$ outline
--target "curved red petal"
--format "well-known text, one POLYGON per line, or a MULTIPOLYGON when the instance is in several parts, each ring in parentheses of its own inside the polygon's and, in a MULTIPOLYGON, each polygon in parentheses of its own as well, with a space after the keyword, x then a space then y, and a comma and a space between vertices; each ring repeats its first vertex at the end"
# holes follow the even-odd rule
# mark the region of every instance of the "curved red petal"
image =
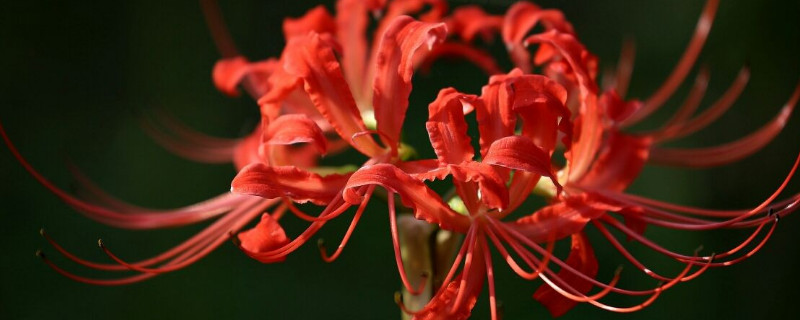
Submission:
POLYGON ((357 187, 368 185, 378 185, 400 195, 403 204, 414 210, 415 217, 436 224, 445 229, 458 232, 466 232, 470 224, 469 218, 459 214, 451 209, 442 201, 441 197, 419 180, 402 171, 398 168, 389 164, 378 164, 370 166, 365 166, 351 175, 343 194, 344 199, 349 203, 356 204, 362 201, 363 195, 357 193, 357 187))
POLYGON ((476 96, 463 94, 452 88, 447 88, 440 91, 435 101, 429 105, 429 120, 426 125, 430 140, 439 161, 443 164, 457 164, 466 161, 470 161, 474 156, 474 152, 467 131, 467 124, 464 118, 465 111, 479 102, 476 96))
POLYGON ((578 85, 580 105, 579 113, 574 122, 577 130, 571 149, 565 155, 569 161, 569 181, 574 181, 583 176, 591 164, 600 146, 603 130, 602 116, 597 104, 597 85, 594 80, 596 69, 596 58, 587 51, 584 46, 571 35, 552 30, 545 33, 532 36, 526 39, 524 43, 544 43, 553 46, 568 63, 570 71, 574 76, 578 85))
MULTIPOLYGON (((263 252, 267 252, 282 247, 290 242, 285 232, 278 222, 267 213, 263 213, 260 222, 253 228, 239 233, 237 236, 241 243, 241 247, 247 251, 256 253, 263 252)), ((276 262, 285 260, 285 256, 280 259, 274 261, 276 262)))
MULTIPOLYGON (((523 39, 537 24, 542 23, 546 30, 555 30, 566 33, 574 33, 573 27, 565 18, 562 12, 555 10, 544 10, 534 4, 527 2, 517 2, 508 9, 503 22, 502 31, 503 39, 514 63, 526 73, 531 73, 531 60, 530 55, 527 50, 522 44, 523 39)), ((552 49, 547 46, 542 46, 537 53, 537 64, 543 60, 549 58, 552 54, 552 49)))
POLYGON ((496 140, 504 137, 513 135, 516 125, 516 116, 513 112, 512 106, 513 100, 513 90, 510 85, 508 79, 522 75, 521 70, 516 69, 505 75, 497 75, 490 77, 488 84, 482 88, 482 92, 480 97, 483 102, 482 107, 476 109, 476 116, 480 137, 481 155, 484 156, 488 150, 489 146, 496 140))
POLYGON ((533 143, 529 138, 520 136, 511 136, 497 140, 492 144, 482 162, 488 164, 516 170, 520 170, 540 175, 549 177, 557 187, 561 187, 558 183, 555 173, 551 164, 551 159, 548 153, 533 143))
POLYGON ((262 163, 254 163, 243 168, 232 181, 231 192, 260 196, 266 198, 274 198, 285 197, 299 203, 310 202, 319 205, 326 205, 341 192, 347 181, 348 175, 334 174, 323 176, 296 168, 292 166, 269 166, 262 163))
POLYGON ((268 144, 279 145, 288 145, 298 143, 309 143, 313 145, 319 153, 324 154, 327 152, 327 144, 324 134, 314 121, 304 114, 287 114, 279 117, 269 124, 263 136, 263 141, 268 144))
POLYGON ((344 71, 344 75, 351 87, 355 88, 354 94, 357 101, 362 102, 367 98, 364 92, 366 87, 366 61, 368 61, 367 40, 365 36, 369 20, 369 12, 377 9, 383 6, 382 1, 344 0, 339 0, 336 5, 336 23, 337 27, 336 34, 337 41, 342 45, 342 63, 344 71))
POLYGON ((567 90, 555 81, 547 77, 539 75, 524 75, 515 79, 512 83, 514 89, 513 108, 523 120, 522 135, 531 138, 535 144, 551 154, 555 149, 559 131, 563 132, 565 145, 569 146, 572 126, 570 122, 571 114, 566 106, 567 98, 567 90))
POLYGON ((318 33, 334 33, 336 29, 336 25, 333 18, 324 6, 320 5, 308 11, 306 14, 299 18, 294 19, 290 18, 285 19, 283 23, 283 30, 285 39, 289 39, 296 36, 304 36, 312 31, 318 33))
POLYGON ((649 157, 652 140, 650 137, 646 136, 637 137, 619 132, 612 131, 609 135, 603 149, 591 169, 577 182, 581 187, 591 189, 597 189, 621 191, 627 188, 638 176, 647 161, 649 157))
POLYGON ((217 89, 230 96, 239 96, 237 88, 247 77, 251 77, 245 85, 254 87, 254 92, 266 92, 268 88, 268 84, 267 80, 277 66, 277 60, 273 59, 252 63, 245 58, 240 56, 219 60, 215 65, 212 72, 212 80, 217 89))
POLYGON ((320 113, 328 120, 339 135, 359 150, 370 156, 380 154, 382 149, 369 137, 363 139, 356 145, 353 141, 352 136, 367 131, 352 95, 342 73, 340 65, 335 56, 332 47, 317 34, 311 33, 305 38, 296 37, 294 43, 289 44, 284 52, 284 67, 287 72, 303 79, 305 90, 320 113))
MULTIPOLYGON (((571 250, 566 262, 571 267, 590 277, 596 277, 598 270, 598 264, 592 248, 586 235, 582 232, 572 235, 572 241, 571 250)), ((579 303, 563 296, 547 285, 543 285, 533 294, 533 298, 543 304, 549 311, 553 317, 558 317, 564 314, 579 303)), ((585 294, 592 289, 592 283, 567 270, 561 270, 558 274, 559 278, 573 288, 583 294, 585 294)))
POLYGON ((425 49, 429 50, 437 43, 445 39, 447 31, 444 23, 431 23, 419 22, 408 16, 399 16, 393 20, 384 33, 377 52, 376 65, 373 87, 373 104, 377 126, 377 130, 390 139, 386 144, 394 144, 398 143, 408 103, 408 98, 412 89, 411 80, 414 69, 414 60, 424 52, 419 50, 425 45, 425 49))
POLYGON ((566 237, 581 231, 590 220, 599 217, 606 210, 617 210, 620 208, 612 208, 603 203, 601 203, 590 194, 584 193, 571 196, 563 201, 552 204, 540 209, 532 214, 519 219, 511 223, 506 223, 507 227, 514 229, 533 241, 541 243, 566 237))
POLYGON ((503 23, 503 17, 494 15, 487 14, 482 8, 478 6, 471 5, 457 8, 452 13, 447 21, 447 26, 450 33, 457 34, 466 42, 472 42, 476 35, 481 35, 485 42, 491 41, 494 33, 500 30, 503 23))

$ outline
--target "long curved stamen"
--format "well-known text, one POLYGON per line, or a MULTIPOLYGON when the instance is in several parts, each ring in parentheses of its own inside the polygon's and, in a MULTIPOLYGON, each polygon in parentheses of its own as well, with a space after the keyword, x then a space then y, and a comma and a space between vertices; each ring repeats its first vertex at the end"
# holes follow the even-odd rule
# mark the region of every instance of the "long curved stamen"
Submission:
POLYGON ((634 68, 634 64, 636 53, 636 49, 635 42, 630 39, 625 39, 622 45, 616 71, 613 81, 613 87, 619 96, 623 98, 626 96, 632 73, 634 68))
MULTIPOLYGON (((747 214, 751 211, 750 209, 728 210, 718 210, 701 208, 679 205, 630 194, 605 190, 595 190, 604 196, 615 201, 649 210, 654 210, 660 213, 662 212, 666 215, 672 214, 661 209, 677 212, 681 215, 692 215, 708 217, 727 218, 731 218, 747 214)), ((786 211, 792 208, 790 204, 800 199, 800 194, 796 194, 791 197, 771 205, 765 208, 764 212, 769 210, 780 211, 786 211)), ((784 217, 788 212, 783 212, 784 217)), ((681 219, 676 217, 674 219, 681 219)))
POLYGON ((201 221, 220 215, 234 206, 238 196, 222 196, 208 202, 173 210, 166 210, 131 213, 122 213, 81 200, 71 195, 54 184, 35 169, 19 152, 9 138, 0 124, 0 134, 12 154, 28 173, 42 185, 68 205, 80 212, 93 219, 114 226, 132 229, 149 229, 183 225, 201 221))
MULTIPOLYGON (((562 281, 561 287, 555 283, 555 282, 544 275, 540 276, 544 282, 563 296, 571 300, 578 302, 587 302, 602 309, 620 313, 626 313, 638 311, 648 306, 654 302, 662 292, 666 289, 666 285, 662 283, 657 286, 653 291, 652 295, 646 300, 640 304, 630 307, 616 307, 601 303, 591 297, 587 296, 574 288, 567 283, 562 281)), ((688 267, 683 273, 688 272, 688 267)), ((558 279, 557 275, 554 279, 558 279)))
POLYGON ((776 116, 770 121, 757 130, 737 140, 716 146, 693 149, 667 148, 652 148, 649 160, 657 163, 677 166, 698 167, 706 167, 724 164, 739 160, 752 154, 759 150, 776 137, 786 124, 800 96, 800 84, 799 82, 791 97, 776 116))
MULTIPOLYGON (((548 242, 547 253, 539 264, 535 264, 524 255, 523 252, 528 252, 516 245, 516 241, 507 237, 504 238, 508 244, 512 246, 516 253, 519 254, 529 267, 535 269, 531 272, 528 272, 522 269, 517 262, 512 258, 495 233, 491 228, 487 228, 487 233, 494 244, 509 266, 516 274, 524 279, 529 280, 536 279, 541 272, 546 269, 553 251, 555 243, 554 241, 548 242)), ((491 226, 496 228, 495 224, 491 226)))
MULTIPOLYGON (((679 261, 696 264, 700 264, 712 258, 710 256, 698 257, 692 257, 676 253, 664 248, 656 243, 642 236, 625 226, 615 219, 607 216, 602 219, 602 221, 621 231, 626 235, 640 242, 646 246, 660 253, 679 261)), ((740 250, 745 246, 738 244, 735 248, 727 251, 723 254, 716 256, 719 257, 727 257, 740 250)), ((773 226, 762 241, 755 249, 756 251, 761 248, 768 238, 770 237, 775 226, 773 226)), ((744 242, 749 243, 755 237, 751 234, 744 242)), ((744 255, 748 257, 756 252, 751 250, 751 251, 744 255)), ((726 264, 718 261, 714 266, 721 266, 726 264)), ((753 234, 760 232, 762 228, 757 228, 753 234)), ((737 258, 737 262, 742 260, 737 258)))
POLYGON ((728 110, 738 98, 746 86, 749 80, 750 74, 749 68, 745 66, 740 71, 734 81, 722 96, 717 100, 707 109, 697 116, 689 120, 688 117, 692 115, 687 113, 687 118, 676 119, 673 127, 665 130, 660 134, 654 137, 656 142, 663 142, 687 136, 704 128, 716 120, 728 110))
POLYGON ((424 276, 417 288, 413 288, 409 280, 403 263, 399 241, 395 203, 395 194, 392 192, 388 192, 388 202, 390 226, 390 230, 393 244, 395 260, 404 288, 412 295, 419 295, 424 289, 426 283, 427 277, 424 276))
POLYGON ((466 293, 467 281, 469 277, 472 265, 474 261, 474 254, 476 254, 475 246, 478 245, 478 239, 483 235, 480 235, 480 229, 473 225, 472 229, 476 229, 469 244, 469 246, 466 252, 464 266, 462 270, 460 284, 453 304, 448 313, 453 314, 459 309, 464 301, 466 293))
MULTIPOLYGON (((134 264, 141 267, 148 267, 163 262, 204 243, 208 242, 208 238, 214 238, 223 234, 230 226, 234 221, 243 219, 240 214, 253 208, 260 202, 265 207, 270 206, 274 202, 255 198, 243 205, 238 209, 233 211, 184 242, 154 257, 133 263, 134 264)), ((108 271, 121 271, 130 270, 127 267, 115 264, 105 264, 92 262, 78 257, 66 250, 59 244, 47 233, 42 229, 40 233, 57 251, 69 259, 84 266, 94 269, 108 271)))
MULTIPOLYGON (((179 263, 153 268, 144 267, 126 262, 111 252, 103 242, 99 239, 98 244, 103 251, 113 260, 123 266, 131 270, 146 273, 165 273, 175 271, 186 267, 206 256, 227 240, 225 229, 219 229, 223 231, 211 237, 208 237, 203 241, 185 251, 182 255, 186 255, 186 259, 182 259, 179 263)), ((230 224, 226 226, 230 232, 236 231, 240 229, 253 218, 263 212, 268 206, 261 204, 247 210, 243 210, 243 216, 239 219, 232 220, 230 224)))
POLYGON ((691 69, 700 53, 711 28, 719 2, 718 0, 708 0, 706 3, 696 26, 694 34, 682 56, 671 73, 658 90, 645 101, 644 107, 631 117, 623 122, 623 126, 629 126, 637 123, 651 114, 659 108, 665 101, 669 99, 674 92, 681 84, 691 69))
POLYGON ((169 151, 184 158, 199 162, 208 163, 227 163, 232 161, 236 146, 241 142, 241 139, 225 139, 208 136, 190 129, 184 125, 179 123, 163 112, 159 112, 156 118, 164 118, 157 120, 150 120, 149 117, 140 117, 139 122, 142 129, 147 134, 156 142, 164 148, 169 151), (162 122, 159 126, 152 122, 162 122))
POLYGON ((324 261, 330 263, 337 259, 340 254, 347 243, 360 219, 373 193, 375 185, 369 186, 365 196, 356 212, 352 221, 341 241, 339 245, 333 254, 329 256, 326 252, 324 242, 317 242, 320 244, 319 247, 320 253, 324 261))
MULTIPOLYGON (((252 252, 240 246, 238 246, 244 253, 253 258, 260 261, 271 261, 274 259, 279 259, 298 249, 301 245, 305 243, 327 222, 323 220, 321 221, 315 221, 298 236, 290 242, 276 249, 264 252, 252 252)), ((320 217, 324 217, 334 212, 340 212, 340 210, 345 210, 352 206, 344 201, 341 194, 339 194, 333 199, 319 216, 320 217)))
POLYGON ((659 129, 649 134, 653 137, 655 143, 663 141, 664 137, 670 137, 677 130, 681 128, 685 123, 695 112, 702 101, 707 89, 709 81, 709 72, 707 67, 702 67, 696 77, 693 85, 690 91, 676 113, 659 129))
POLYGON ((484 261, 486 269, 486 273, 489 290, 490 311, 492 320, 498 320, 498 314, 495 287, 494 276, 494 272, 492 262, 491 255, 488 249, 488 245, 486 241, 485 237, 481 237, 480 240, 482 244, 484 257, 484 261))
MULTIPOLYGON (((562 260, 555 256, 551 256, 551 261, 560 267, 565 270, 594 285, 603 288, 607 288, 612 292, 627 295, 635 296, 652 294, 658 289, 644 290, 631 290, 621 289, 599 281, 574 268, 562 260)), ((546 254, 546 250, 517 231, 510 228, 505 230, 498 228, 499 231, 503 232, 507 231, 521 242, 537 251, 541 254, 546 254)), ((552 276, 556 276, 554 272, 548 268, 544 271, 552 276)))
MULTIPOLYGON (((641 271, 647 275, 657 280, 671 282, 676 279, 680 281, 687 281, 696 277, 700 274, 705 271, 705 267, 692 274, 681 278, 671 278, 659 275, 646 267, 637 259, 609 232, 607 228, 597 221, 593 219, 592 223, 615 248, 630 262, 641 271)), ((712 255, 709 261, 713 261, 715 255, 712 255)), ((692 263, 686 263, 687 267, 691 267, 692 263)), ((710 264, 706 264, 706 268, 711 265, 710 264)))
POLYGON ((201 0, 201 6, 210 32, 219 52, 225 58, 236 57, 239 53, 231 37, 219 8, 216 0, 201 0))
POLYGON ((111 279, 107 280, 103 279, 93 279, 80 276, 70 273, 59 267, 49 260, 43 252, 37 250, 36 255, 42 259, 51 269, 64 276, 75 281, 93 285, 110 286, 125 285, 145 280, 156 276, 156 274, 142 274, 130 277, 119 279, 111 279))
POLYGON ((467 251, 471 248, 471 244, 474 240, 476 231, 475 228, 470 228, 468 231, 466 236, 458 253, 457 253, 452 265, 442 282, 443 285, 439 288, 437 292, 434 296, 437 296, 442 293, 446 289, 447 285, 453 278, 461 262, 465 258, 467 251))
POLYGON ((324 221, 328 221, 337 217, 346 211, 350 207, 343 206, 324 216, 320 215, 315 217, 304 212, 298 208, 294 205, 293 201, 284 198, 283 201, 287 208, 299 218, 303 220, 311 222, 324 221))

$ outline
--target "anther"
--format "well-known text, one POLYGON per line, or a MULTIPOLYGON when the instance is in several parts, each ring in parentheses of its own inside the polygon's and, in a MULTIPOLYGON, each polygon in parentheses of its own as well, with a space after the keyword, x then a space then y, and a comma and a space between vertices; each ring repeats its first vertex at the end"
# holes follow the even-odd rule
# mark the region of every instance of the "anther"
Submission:
POLYGON ((616 269, 614 273, 616 275, 614 276, 620 275, 623 270, 623 265, 619 265, 616 269))
POLYGON ((241 247, 241 242, 233 230, 232 230, 228 232, 228 234, 230 239, 237 247, 241 247))
POLYGON ((39 234, 44 237, 46 233, 45 234, 45 230, 43 227, 41 229, 40 227, 39 234))
POLYGON ((104 243, 102 239, 98 239, 97 241, 98 247, 103 248, 105 248, 104 243))
POLYGON ((40 258, 44 259, 45 258, 45 254, 44 253, 41 249, 38 249, 35 251, 35 255, 40 258))
POLYGON ((326 249, 325 242, 324 238, 320 238, 317 240, 317 244, 318 248, 322 249, 326 249))

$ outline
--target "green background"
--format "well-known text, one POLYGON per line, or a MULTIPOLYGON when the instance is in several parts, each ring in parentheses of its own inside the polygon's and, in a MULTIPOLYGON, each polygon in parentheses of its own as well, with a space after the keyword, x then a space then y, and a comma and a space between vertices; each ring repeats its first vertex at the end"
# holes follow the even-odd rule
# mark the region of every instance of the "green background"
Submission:
MULTIPOLYGON (((226 191, 234 172, 230 165, 202 165, 183 160, 156 146, 139 128, 133 111, 163 108, 202 132, 229 137, 241 136, 257 123, 257 110, 250 98, 228 99, 215 90, 210 81, 210 69, 218 57, 205 28, 199 7, 194 1, 96 1, 6 1, 0 7, 0 119, 13 140, 32 164, 58 185, 68 189, 72 181, 65 167, 68 157, 108 191, 136 204, 165 208, 189 204, 226 191)), ((397 319, 399 313, 391 297, 400 285, 393 261, 385 207, 377 202, 371 206, 341 258, 330 265, 321 260, 312 242, 280 264, 263 265, 246 257, 228 243, 201 261, 180 271, 124 287, 99 287, 76 283, 55 273, 32 254, 43 247, 57 263, 83 274, 103 275, 79 268, 57 255, 37 233, 44 226, 62 244, 79 255, 101 261, 107 259, 94 243, 98 237, 130 261, 159 252, 199 231, 203 225, 152 231, 127 231, 104 226, 74 212, 37 183, 0 146, 0 266, 0 318, 206 318, 331 319, 360 318, 397 319)), ((729 0, 723 2, 700 62, 709 66, 712 76, 705 107, 719 96, 747 60, 752 68, 751 84, 730 112, 706 130, 675 144, 681 146, 710 146, 743 136, 770 119, 789 96, 800 77, 800 1, 729 0)), ((568 319, 607 318, 675 319, 724 318, 786 318, 794 314, 800 256, 800 221, 794 215, 782 220, 771 242, 752 259, 730 268, 712 270, 700 278, 667 291, 649 309, 628 315, 614 314, 581 304, 563 318, 568 319)), ((638 53, 630 97, 647 97, 667 75, 689 39, 703 2, 686 0, 630 1, 541 1, 540 5, 563 9, 587 47, 600 57, 601 67, 614 66, 623 37, 637 39, 638 53)), ((758 154, 735 164, 707 170, 648 167, 630 192, 677 203, 716 208, 738 208, 755 205, 781 182, 800 148, 800 117, 793 115, 785 132, 758 154)), ((284 16, 298 16, 315 5, 312 1, 223 1, 222 8, 242 52, 254 59, 278 56, 283 42, 279 27, 284 16)), ((426 76, 416 76, 408 126, 423 123, 426 107, 441 86, 455 85, 462 90, 476 92, 486 79, 469 67, 445 62, 426 76)), ((513 275, 500 259, 496 259, 498 292, 506 319, 550 317, 530 296, 540 283, 525 282, 513 275)), ((646 235, 672 248, 689 252, 701 243, 707 252, 727 249, 744 236, 738 232, 690 233, 651 228, 646 235)), ((591 232, 601 265, 600 279, 609 279, 622 258, 591 232)), ((338 241, 348 221, 341 219, 320 233, 331 242, 338 241)), ((472 2, 501 13, 512 1, 453 1, 453 5, 472 2)), ((628 265, 625 285, 639 288, 655 285, 653 280, 640 281, 628 265)), ((664 120, 680 102, 685 86, 656 117, 664 120)), ((473 314, 477 319, 488 318, 485 292, 473 314)), ((411 130, 407 140, 426 142, 423 130, 411 130)), ((637 300, 621 297, 609 302, 635 304, 637 300)), ((430 155, 430 146, 418 144, 424 155, 430 155)), ((674 266, 656 270, 674 275, 674 266)), ((799 191, 797 179, 789 187, 794 193, 799 191)), ((294 231, 302 224, 286 220, 294 231)), ((655 120, 640 126, 646 128, 660 124, 655 120)))

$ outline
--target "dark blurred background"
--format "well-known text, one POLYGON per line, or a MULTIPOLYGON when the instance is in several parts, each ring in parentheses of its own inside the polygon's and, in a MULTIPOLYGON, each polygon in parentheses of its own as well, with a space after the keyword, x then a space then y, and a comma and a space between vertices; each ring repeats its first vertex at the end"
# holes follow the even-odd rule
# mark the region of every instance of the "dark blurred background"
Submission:
MULTIPOLYGON (((68 188, 73 181, 64 165, 69 158, 106 190, 136 204, 167 208, 189 204, 226 191, 234 174, 233 166, 195 164, 173 155, 153 143, 138 126, 135 113, 162 108, 198 130, 223 137, 240 137, 257 123, 257 108, 249 98, 230 99, 215 91, 210 80, 211 68, 218 57, 195 1, 32 1, 7 1, 0 5, 0 119, 14 142, 35 167, 61 187, 68 188)), ((341 258, 330 265, 321 260, 313 241, 280 264, 263 265, 244 256, 233 244, 226 244, 206 258, 183 270, 124 287, 98 287, 74 282, 53 272, 33 254, 37 248, 44 248, 56 262, 79 273, 98 276, 59 257, 37 233, 43 226, 67 248, 84 257, 106 262, 106 256, 95 246, 98 237, 130 261, 160 252, 197 232, 206 224, 165 230, 132 231, 110 228, 79 215, 34 181, 2 146, 0 150, 0 224, 2 260, 0 276, 0 318, 250 318, 287 319, 399 318, 392 294, 401 287, 393 261, 385 207, 376 202, 366 214, 341 258)), ((708 146, 730 141, 751 132, 773 117, 800 79, 800 1, 727 0, 721 4, 711 35, 699 61, 712 71, 705 107, 722 93, 744 63, 752 65, 751 83, 732 110, 711 127, 674 144, 680 146, 708 146)), ((800 263, 800 217, 783 218, 772 240, 754 257, 734 267, 712 270, 699 278, 667 291, 650 308, 631 314, 614 314, 581 304, 563 318, 568 319, 605 318, 652 319, 748 318, 779 319, 793 316, 800 263)), ((563 9, 588 48, 600 57, 601 67, 614 66, 624 37, 636 40, 638 52, 629 97, 648 97, 669 73, 691 35, 704 1, 681 0, 631 1, 539 1, 542 6, 563 9)), ((734 209, 755 205, 772 192, 786 174, 800 148, 800 117, 794 115, 778 138, 755 156, 734 164, 706 170, 648 167, 630 192, 667 201, 695 206, 734 209)), ((283 42, 279 27, 284 16, 298 16, 315 5, 314 1, 222 1, 221 6, 240 49, 253 60, 279 55, 283 42)), ((476 94, 486 77, 464 64, 445 62, 434 67, 430 74, 416 77, 408 125, 423 123, 426 107, 441 87, 453 85, 476 94)), ((530 298, 539 282, 526 282, 513 275, 501 260, 496 258, 498 291, 506 319, 549 317, 544 308, 530 298)), ((692 233, 650 228, 647 235, 669 247, 689 253, 701 243, 705 253, 725 250, 745 237, 741 232, 692 233)), ((601 268, 600 279, 610 279, 623 258, 591 231, 601 268)), ((655 118, 636 129, 654 128, 679 105, 688 87, 689 81, 655 118)), ((626 286, 641 288, 657 284, 637 276, 629 264, 623 275, 626 286)), ((324 229, 320 236, 337 242, 349 221, 341 220, 324 229)), ((452 1, 453 6, 469 3, 481 4, 495 12, 503 12, 512 0, 495 1, 452 1)), ((489 318, 485 292, 473 314, 476 319, 489 318)), ((676 266, 653 265, 665 274, 677 274, 676 266)), ((611 298, 611 303, 636 304, 639 299, 611 298)), ((648 251, 629 243, 631 249, 646 256, 648 251)), ((412 132, 409 141, 428 141, 412 132)), ((796 178, 788 189, 799 192, 796 178)), ((422 154, 431 153, 422 143, 422 154)))

